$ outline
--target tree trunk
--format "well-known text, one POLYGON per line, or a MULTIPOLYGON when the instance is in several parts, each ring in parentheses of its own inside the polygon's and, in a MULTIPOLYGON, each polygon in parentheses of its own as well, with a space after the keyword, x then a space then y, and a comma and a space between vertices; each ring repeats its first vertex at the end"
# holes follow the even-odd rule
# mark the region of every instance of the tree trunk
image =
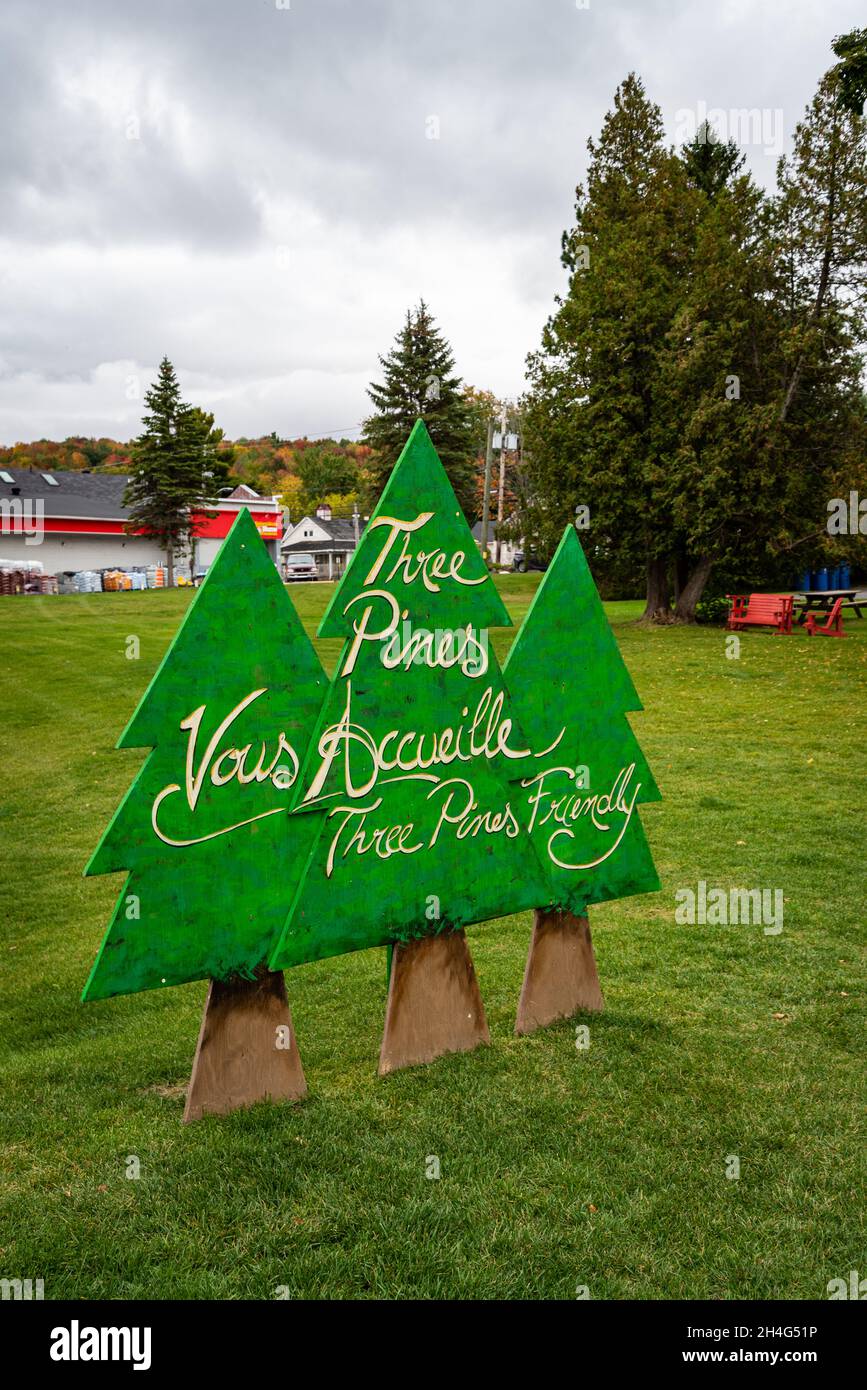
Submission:
POLYGON ((696 621, 695 615, 697 603, 700 599, 712 569, 713 561, 709 555, 701 555, 697 562, 680 593, 675 608, 675 620, 681 622, 692 623, 696 621))
POLYGON ((646 623, 667 623, 672 621, 670 602, 669 557, 650 557, 647 563, 647 591, 646 606, 640 621, 646 623))
POLYGON ((689 578, 689 566, 684 544, 679 542, 675 550, 674 563, 674 601, 676 606, 689 578))
POLYGON ((167 566, 166 587, 170 588, 174 586, 174 552, 173 547, 170 543, 167 549, 167 566))

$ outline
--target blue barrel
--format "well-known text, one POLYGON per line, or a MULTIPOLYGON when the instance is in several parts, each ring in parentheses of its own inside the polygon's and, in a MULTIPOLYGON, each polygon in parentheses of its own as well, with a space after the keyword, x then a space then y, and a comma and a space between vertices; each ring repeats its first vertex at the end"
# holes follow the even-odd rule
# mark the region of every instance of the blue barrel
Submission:
POLYGON ((840 586, 840 571, 839 567, 835 567, 829 570, 829 589, 834 590, 838 589, 840 586))
POLYGON ((829 588, 829 571, 827 567, 823 567, 816 572, 815 579, 815 588, 819 591, 827 591, 829 588))
POLYGON ((802 573, 800 586, 801 590, 805 592, 811 590, 811 575, 809 570, 802 573))
POLYGON ((847 589, 851 587, 850 568, 851 567, 847 564, 840 566, 840 579, 837 587, 843 589, 847 589))

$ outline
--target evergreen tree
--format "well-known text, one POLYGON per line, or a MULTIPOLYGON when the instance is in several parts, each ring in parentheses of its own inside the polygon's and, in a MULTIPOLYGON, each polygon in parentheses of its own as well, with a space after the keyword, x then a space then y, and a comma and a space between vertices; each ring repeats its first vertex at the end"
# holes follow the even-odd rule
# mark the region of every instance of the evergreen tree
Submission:
POLYGON ((143 430, 132 446, 133 472, 124 494, 124 504, 129 510, 126 530, 151 536, 166 550, 169 587, 173 584, 175 555, 190 548, 193 532, 192 509, 206 509, 215 492, 216 451, 223 432, 213 430, 213 417, 181 401, 180 388, 172 363, 165 357, 161 362, 157 380, 145 394, 146 413, 143 418, 143 430))
POLYGON ((631 73, 616 92, 613 110, 606 115, 599 142, 589 141, 588 189, 576 189, 576 225, 563 235, 561 260, 569 275, 568 290, 543 331, 541 350, 527 359, 531 386, 524 408, 526 459, 536 504, 529 528, 551 550, 579 504, 590 508, 594 543, 616 550, 646 576, 646 618, 666 621, 670 616, 670 513, 658 487, 667 463, 662 447, 670 435, 663 417, 671 402, 656 393, 658 357, 677 313, 698 221, 700 193, 690 185, 683 162, 665 149, 661 111, 649 101, 639 77, 631 73))
POLYGON ((780 160, 778 175, 777 222, 781 275, 780 292, 787 319, 784 378, 779 419, 785 424, 803 385, 820 368, 828 348, 833 352, 842 324, 853 345, 864 344, 867 307, 867 120, 848 111, 840 100, 841 76, 834 68, 822 80, 814 98, 794 132, 792 157, 780 160))
POLYGON ((841 491, 837 478, 862 476, 864 427, 862 374, 867 282, 867 122, 846 110, 839 67, 826 75, 794 138, 794 155, 779 164, 777 196, 769 200, 742 170, 738 150, 703 131, 676 156, 662 149, 660 120, 635 77, 624 82, 591 153, 586 199, 579 188, 575 228, 564 236, 562 260, 570 275, 568 290, 544 331, 541 350, 529 358, 531 387, 525 406, 526 462, 532 485, 527 530, 546 542, 581 503, 590 507, 594 557, 626 574, 647 566, 646 619, 694 621, 697 604, 712 573, 723 587, 792 584, 793 549, 809 561, 822 547, 824 502, 841 491))
POLYGON ((863 116, 867 94, 867 29, 855 29, 849 33, 835 38, 832 45, 834 53, 842 60, 833 71, 839 81, 838 94, 841 105, 853 115, 863 116))
POLYGON ((365 421, 362 439, 375 451, 368 464, 374 499, 378 499, 418 417, 423 419, 465 515, 474 522, 476 505, 475 466, 476 441, 472 417, 460 378, 456 375, 453 352, 422 299, 416 309, 407 311, 406 319, 388 356, 378 358, 383 369, 383 384, 372 383, 368 391, 376 412, 365 421))
MULTIPOLYGON (((763 195, 747 175, 737 174, 727 182, 715 180, 701 189, 694 248, 681 286, 681 303, 657 360, 656 397, 666 407, 659 412, 666 438, 659 443, 666 462, 658 487, 671 519, 670 544, 676 620, 695 622, 696 608, 713 570, 731 561, 746 568, 763 554, 779 515, 774 499, 781 489, 769 436, 776 382, 769 369, 779 331, 773 311, 774 259, 766 233, 767 209, 763 195)), ((693 146, 684 149, 687 166, 693 146)))
POLYGON ((724 143, 706 119, 699 128, 693 140, 682 147, 681 154, 691 183, 702 191, 709 200, 713 200, 741 169, 746 158, 732 139, 724 143))
POLYGON ((250 977, 264 961, 280 930, 316 828, 310 818, 288 816, 292 788, 326 687, 325 677, 287 593, 246 509, 242 509, 189 609, 178 632, 117 746, 151 749, 85 870, 87 875, 128 872, 83 997, 88 1000, 206 978, 250 977))

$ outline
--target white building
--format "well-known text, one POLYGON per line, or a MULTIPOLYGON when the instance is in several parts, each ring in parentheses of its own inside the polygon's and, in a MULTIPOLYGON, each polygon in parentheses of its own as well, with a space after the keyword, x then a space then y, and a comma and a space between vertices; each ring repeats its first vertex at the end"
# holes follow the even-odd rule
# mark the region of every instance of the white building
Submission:
POLYGON ((360 516, 345 518, 333 517, 330 508, 324 505, 318 508, 314 516, 306 516, 286 529, 280 548, 283 561, 298 555, 311 555, 316 563, 319 579, 338 579, 344 572, 349 559, 356 546, 367 519, 360 516))
MULTIPOLYGON (((165 564, 166 553, 152 538, 125 532, 128 511, 122 501, 128 476, 80 471, 43 472, 33 469, 4 469, 0 471, 0 564, 24 569, 39 564, 45 574, 117 568, 125 570, 165 564)), ((277 564, 283 513, 274 498, 263 498, 244 485, 196 516, 193 567, 207 568, 240 509, 247 506, 272 557, 277 564)))

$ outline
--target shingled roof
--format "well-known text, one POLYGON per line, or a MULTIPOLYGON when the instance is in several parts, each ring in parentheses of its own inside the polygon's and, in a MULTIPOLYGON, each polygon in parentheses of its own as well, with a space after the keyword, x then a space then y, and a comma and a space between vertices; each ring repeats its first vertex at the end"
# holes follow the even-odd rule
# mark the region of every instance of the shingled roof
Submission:
MULTIPOLYGON (((122 498, 130 476, 86 471, 44 471, 0 467, 0 500, 18 497, 24 502, 41 502, 44 516, 62 518, 88 518, 106 520, 126 520, 129 509, 123 506, 122 498)), ((240 485, 232 494, 232 498, 245 502, 263 499, 246 485, 240 485)))
MULTIPOLYGON (((354 549, 356 542, 355 525, 353 519, 336 517, 325 519, 317 515, 310 515, 300 519, 286 528, 281 548, 285 551, 291 550, 306 553, 326 552, 330 550, 340 552, 354 549), (290 544, 286 538, 305 521, 310 521, 326 533, 330 537, 329 541, 315 541, 311 538, 300 537, 290 544)), ((366 518, 359 521, 359 529, 363 530, 366 518)))
POLYGON ((321 527, 335 540, 347 540, 355 543, 355 533, 353 520, 349 518, 332 517, 329 521, 319 517, 314 517, 313 520, 321 527))
POLYGON ((23 501, 41 502, 45 517, 76 517, 121 520, 126 518, 128 510, 122 506, 122 497, 130 476, 82 471, 44 471, 0 467, 0 499, 18 497, 23 501))

